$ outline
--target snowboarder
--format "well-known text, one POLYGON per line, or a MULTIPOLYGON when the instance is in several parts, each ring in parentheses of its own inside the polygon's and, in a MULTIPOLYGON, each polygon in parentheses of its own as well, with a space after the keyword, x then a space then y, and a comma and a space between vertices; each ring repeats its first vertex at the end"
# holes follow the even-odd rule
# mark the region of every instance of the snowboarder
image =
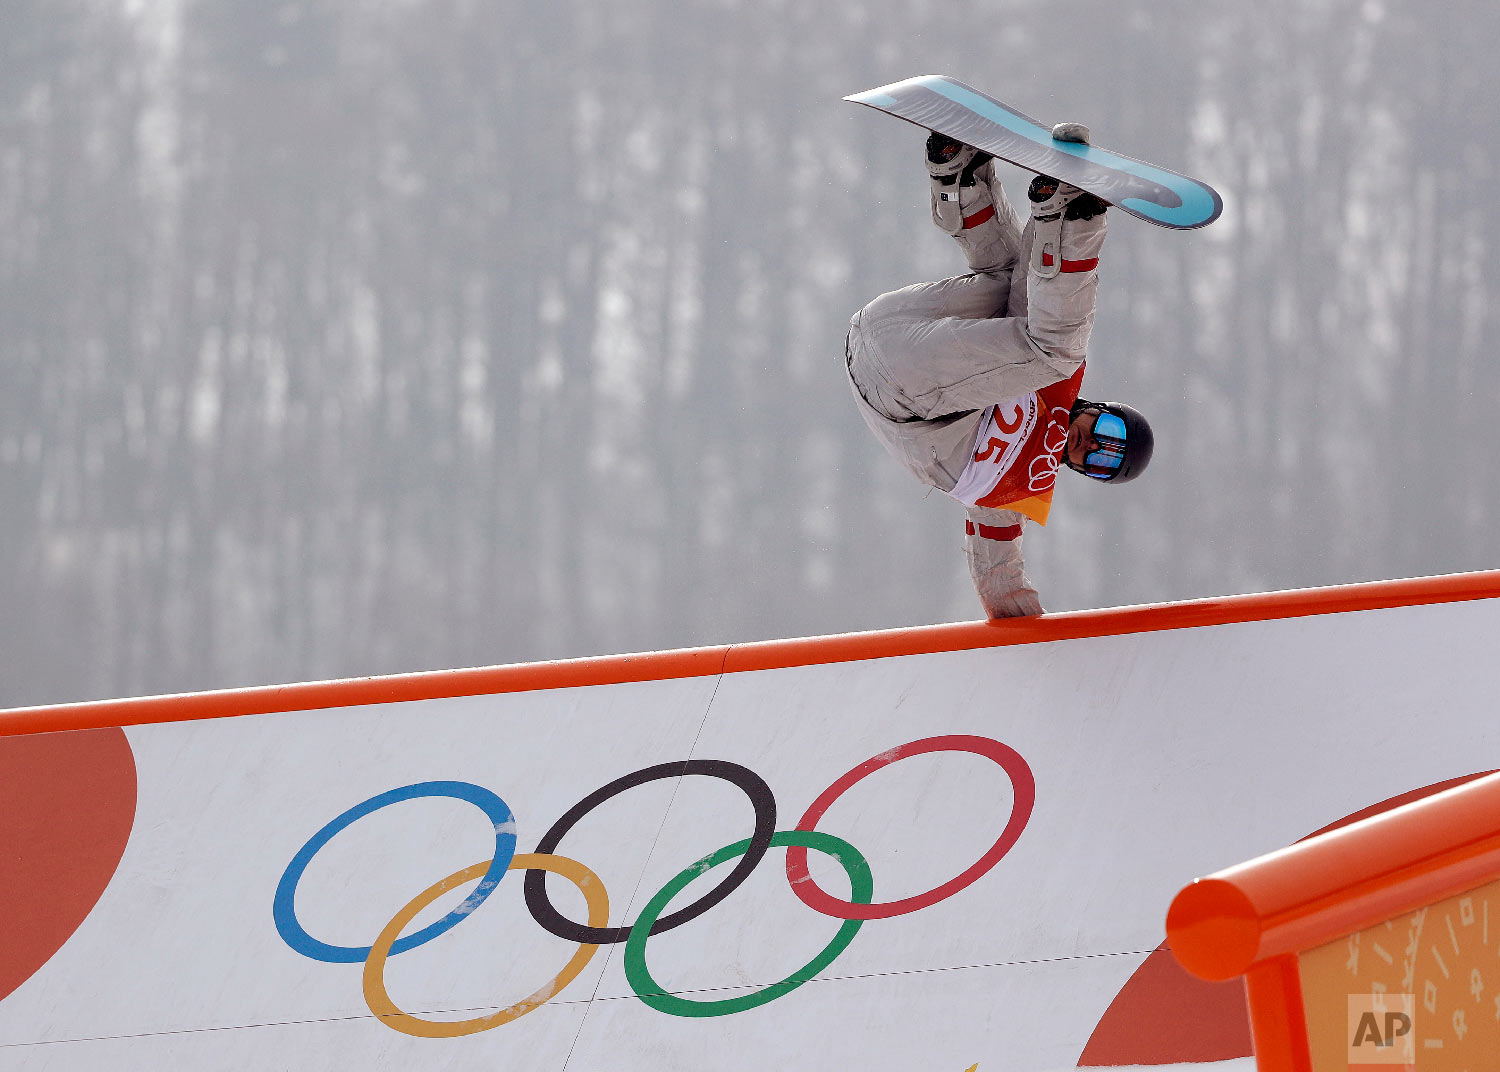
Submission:
MULTIPOLYGON (((1022 519, 1045 524, 1059 464, 1099 481, 1119 484, 1138 477, 1151 459, 1152 431, 1142 415, 1121 403, 1088 401, 1078 398, 1095 307, 1098 262, 1106 231, 1105 202, 1066 183, 1038 174, 1029 187, 1030 218, 1024 229, 994 173, 993 157, 935 132, 925 146, 934 224, 957 241, 972 271, 966 275, 904 288, 876 298, 853 316, 845 350, 849 378, 861 416, 888 451, 920 480, 965 503, 966 560, 982 605, 990 618, 1040 614, 1040 598, 1023 571, 1022 519)), ((1080 124, 1059 124, 1052 133, 1058 140, 1088 143, 1088 130, 1080 124)))

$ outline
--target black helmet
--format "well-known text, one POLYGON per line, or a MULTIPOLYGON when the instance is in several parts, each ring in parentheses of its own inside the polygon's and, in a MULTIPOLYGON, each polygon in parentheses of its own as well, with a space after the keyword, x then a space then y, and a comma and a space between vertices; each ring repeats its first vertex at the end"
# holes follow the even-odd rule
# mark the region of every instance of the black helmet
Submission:
POLYGON ((1092 434, 1100 447, 1089 453, 1080 467, 1066 461, 1069 467, 1094 479, 1120 485, 1132 480, 1148 467, 1154 448, 1154 435, 1145 417, 1133 407, 1118 402, 1092 402, 1080 399, 1075 402, 1070 413, 1070 422, 1085 410, 1094 409, 1101 411, 1092 434))

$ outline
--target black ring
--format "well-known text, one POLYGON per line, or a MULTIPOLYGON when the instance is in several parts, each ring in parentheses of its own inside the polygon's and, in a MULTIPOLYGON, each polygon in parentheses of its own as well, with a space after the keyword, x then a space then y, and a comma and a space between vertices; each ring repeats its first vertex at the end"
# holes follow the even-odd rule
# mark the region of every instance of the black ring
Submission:
MULTIPOLYGON (((748 851, 722 881, 700 899, 671 914, 661 917, 648 933, 654 936, 688 922, 721 902, 747 879, 770 847, 775 830, 776 808, 773 792, 759 775, 740 764, 719 760, 688 760, 658 764, 623 776, 598 789, 569 809, 542 837, 534 851, 539 854, 553 854, 566 833, 589 812, 613 796, 650 781, 697 774, 726 780, 741 789, 753 804, 755 824, 748 851)), ((618 944, 628 939, 632 926, 595 928, 566 919, 552 905, 546 894, 544 872, 528 869, 524 881, 524 897, 530 913, 539 925, 560 938, 588 945, 618 944)))

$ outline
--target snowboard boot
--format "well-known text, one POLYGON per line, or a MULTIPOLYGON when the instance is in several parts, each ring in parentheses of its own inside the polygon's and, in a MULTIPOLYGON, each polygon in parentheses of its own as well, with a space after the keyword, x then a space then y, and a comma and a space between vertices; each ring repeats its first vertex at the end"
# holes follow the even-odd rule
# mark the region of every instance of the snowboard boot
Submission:
POLYGON ((929 173, 936 178, 945 178, 952 182, 956 176, 965 185, 974 185, 973 172, 992 158, 989 154, 942 134, 931 132, 926 143, 926 153, 929 173))
MULTIPOLYGON (((932 181, 932 203, 934 223, 947 234, 958 236, 966 227, 965 217, 972 217, 987 199, 988 190, 979 190, 978 172, 992 161, 992 157, 976 148, 933 131, 927 140, 926 147, 927 170, 932 181)), ((993 169, 989 168, 986 178, 992 177, 993 169)))
POLYGON ((1049 176, 1037 175, 1032 181, 1028 190, 1028 197, 1032 204, 1032 217, 1038 221, 1056 219, 1059 215, 1068 220, 1087 220, 1103 214, 1109 205, 1098 197, 1049 176))
MULTIPOLYGON (((1097 263, 1097 256, 1063 259, 1064 221, 1091 221, 1105 213, 1109 204, 1096 196, 1050 176, 1038 174, 1031 182, 1028 192, 1035 232, 1030 268, 1042 278, 1052 278, 1062 271, 1091 270, 1097 263), (1088 264, 1088 269, 1077 266, 1088 264)), ((1052 130, 1054 140, 1089 144, 1090 133, 1085 125, 1078 123, 1058 123, 1052 130)), ((1081 244, 1096 247, 1102 243, 1103 223, 1101 218, 1099 226, 1081 229, 1088 232, 1098 231, 1098 241, 1086 240, 1081 244)), ((1087 238, 1083 232, 1076 236, 1082 240, 1087 238)))
POLYGON ((933 131, 926 142, 926 164, 931 183, 931 207, 934 224, 958 241, 972 270, 983 272, 1002 270, 1013 264, 1018 254, 1020 239, 1020 223, 994 174, 993 156, 978 149, 933 131))

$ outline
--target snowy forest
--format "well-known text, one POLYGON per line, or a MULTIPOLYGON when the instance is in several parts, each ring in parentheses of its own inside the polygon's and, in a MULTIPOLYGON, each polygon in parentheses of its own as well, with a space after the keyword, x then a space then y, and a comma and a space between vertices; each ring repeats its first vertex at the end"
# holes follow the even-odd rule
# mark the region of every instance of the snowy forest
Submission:
MULTIPOLYGON (((1202 177, 1224 194, 1224 217, 1204 231, 1170 232, 1112 213, 1085 395, 1125 399, 1151 415, 1158 439, 1151 473, 1124 489, 1063 479, 1049 526, 1026 535, 1028 568, 1050 611, 1499 567, 1500 306, 1493 300, 1500 236, 1500 98, 1491 82, 1500 8, 1481 1, 1273 0, 1263 3, 952 0, 562 0, 0 0, 0 707, 708 644, 981 618, 962 558, 962 508, 920 486, 882 452, 855 414, 842 366, 848 317, 879 292, 965 270, 959 251, 929 223, 921 131, 840 98, 914 73, 951 73, 1040 119, 1088 122, 1097 144, 1202 177)), ((1030 175, 1009 168, 1006 183, 1017 202, 1030 175)))

